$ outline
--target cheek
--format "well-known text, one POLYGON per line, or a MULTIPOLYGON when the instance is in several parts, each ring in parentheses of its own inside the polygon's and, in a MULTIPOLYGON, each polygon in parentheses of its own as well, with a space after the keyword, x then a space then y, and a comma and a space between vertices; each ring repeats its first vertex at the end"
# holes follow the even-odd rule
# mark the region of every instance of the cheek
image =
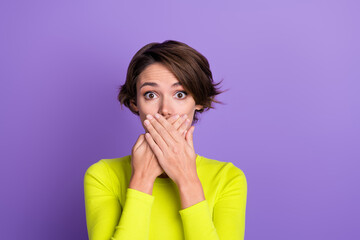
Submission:
POLYGON ((145 115, 151 111, 151 105, 146 103, 143 99, 140 99, 138 102, 138 107, 140 115, 145 115))
POLYGON ((156 113, 157 112, 155 107, 149 104, 143 103, 142 104, 140 101, 138 106, 140 119, 142 122, 146 119, 146 115, 148 114, 152 114, 152 115, 156 113))

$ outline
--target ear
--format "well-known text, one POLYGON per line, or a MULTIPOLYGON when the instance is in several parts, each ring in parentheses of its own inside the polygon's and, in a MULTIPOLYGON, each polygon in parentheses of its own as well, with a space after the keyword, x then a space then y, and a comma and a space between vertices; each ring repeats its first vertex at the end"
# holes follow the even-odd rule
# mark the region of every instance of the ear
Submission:
POLYGON ((131 99, 130 104, 131 109, 137 112, 139 112, 138 107, 136 105, 134 100, 132 100, 131 99))
POLYGON ((196 110, 200 110, 204 107, 201 105, 196 105, 195 108, 196 110))

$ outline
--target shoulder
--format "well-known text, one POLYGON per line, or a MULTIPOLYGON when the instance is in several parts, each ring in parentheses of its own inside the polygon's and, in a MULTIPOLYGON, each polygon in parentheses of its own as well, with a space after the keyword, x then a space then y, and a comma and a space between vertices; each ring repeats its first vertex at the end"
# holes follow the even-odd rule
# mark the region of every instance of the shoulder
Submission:
POLYGON ((119 197, 121 197, 126 189, 130 180, 131 176, 131 156, 129 155, 120 158, 102 159, 88 167, 84 175, 84 184, 85 192, 96 191, 103 191, 110 192, 119 197))
POLYGON ((89 176, 93 176, 93 177, 105 179, 105 178, 109 178, 113 180, 118 179, 123 177, 127 178, 129 174, 129 171, 131 175, 131 157, 132 156, 128 155, 120 158, 104 159, 102 159, 88 167, 88 168, 85 173, 85 178, 89 176))
POLYGON ((131 156, 129 155, 119 158, 105 159, 99 160, 102 162, 109 168, 115 171, 123 169, 131 168, 131 156))
POLYGON ((204 179, 211 179, 215 180, 221 185, 229 185, 229 183, 234 184, 234 183, 243 185, 247 185, 245 173, 231 162, 226 162, 213 159, 202 156, 199 156, 198 164, 197 164, 199 176, 200 176, 204 179))
POLYGON ((106 159, 102 159, 97 162, 90 165, 86 171, 86 173, 93 173, 102 172, 106 169, 110 168, 115 169, 119 167, 125 167, 130 164, 130 155, 119 158, 106 159))
POLYGON ((239 168, 236 166, 231 162, 226 162, 213 159, 202 156, 199 155, 198 163, 197 166, 203 171, 210 172, 208 171, 218 174, 224 174, 232 176, 245 176, 244 172, 239 168))
POLYGON ((233 209, 238 208, 242 208, 246 205, 247 191, 247 180, 243 171, 231 162, 224 162, 203 157, 201 159, 205 167, 201 171, 203 181, 202 182, 209 185, 208 188, 207 193, 210 197, 211 193, 213 193, 215 197, 215 202, 218 207, 223 206, 221 207, 229 208, 231 205, 233 209))

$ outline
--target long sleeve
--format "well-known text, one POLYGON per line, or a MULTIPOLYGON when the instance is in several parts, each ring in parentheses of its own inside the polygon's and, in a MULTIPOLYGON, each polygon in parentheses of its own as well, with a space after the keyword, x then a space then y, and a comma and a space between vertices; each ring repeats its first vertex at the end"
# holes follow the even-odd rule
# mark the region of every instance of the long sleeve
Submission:
POLYGON ((184 236, 186 240, 219 240, 219 238, 212 220, 211 217, 209 207, 206 199, 198 203, 187 208, 183 209, 179 211, 182 219, 184 231, 184 236))
POLYGON ((246 178, 243 172, 231 163, 229 163, 227 170, 222 177, 223 182, 222 187, 217 200, 215 203, 213 211, 213 219, 211 218, 210 209, 207 200, 205 200, 187 208, 179 211, 182 219, 184 230, 184 235, 186 240, 243 240, 245 231, 245 215, 247 192, 247 183, 246 178))
POLYGON ((108 170, 104 163, 100 161, 89 167, 84 176, 84 190, 87 226, 88 230, 88 235, 90 240, 136 240, 142 240, 149 239, 149 234, 151 210, 154 200, 154 196, 127 187, 125 204, 123 210, 120 204, 118 196, 115 193, 108 170))

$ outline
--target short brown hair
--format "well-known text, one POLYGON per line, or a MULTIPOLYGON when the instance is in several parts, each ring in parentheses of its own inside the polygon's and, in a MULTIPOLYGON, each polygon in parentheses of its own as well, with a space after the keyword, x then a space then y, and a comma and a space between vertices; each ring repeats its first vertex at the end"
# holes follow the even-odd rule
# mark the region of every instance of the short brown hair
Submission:
POLYGON ((160 63, 167 67, 175 76, 186 90, 191 94, 195 101, 196 105, 202 105, 204 108, 195 111, 193 122, 198 122, 197 112, 201 113, 215 107, 211 106, 213 102, 222 103, 222 102, 215 100, 215 96, 223 92, 216 87, 222 82, 214 83, 208 61, 204 56, 194 49, 187 45, 181 42, 172 40, 168 40, 161 43, 150 43, 141 48, 133 57, 128 67, 125 84, 119 88, 118 99, 121 105, 125 105, 127 107, 134 113, 138 115, 140 114, 129 106, 132 100, 136 106, 136 99, 137 95, 136 88, 137 79, 141 72, 149 65, 155 63, 160 63))

